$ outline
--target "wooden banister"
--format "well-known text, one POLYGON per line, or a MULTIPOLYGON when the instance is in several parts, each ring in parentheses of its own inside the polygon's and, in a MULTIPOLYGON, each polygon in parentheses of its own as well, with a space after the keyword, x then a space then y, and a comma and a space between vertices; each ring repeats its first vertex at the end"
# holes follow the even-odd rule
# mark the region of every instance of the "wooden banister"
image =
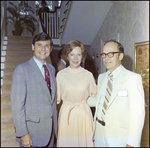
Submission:
POLYGON ((67 19, 71 4, 71 1, 62 1, 60 6, 59 7, 55 7, 55 10, 53 11, 46 12, 42 12, 41 15, 42 19, 41 24, 43 31, 50 35, 51 38, 55 38, 57 39, 62 37, 64 30, 67 19))

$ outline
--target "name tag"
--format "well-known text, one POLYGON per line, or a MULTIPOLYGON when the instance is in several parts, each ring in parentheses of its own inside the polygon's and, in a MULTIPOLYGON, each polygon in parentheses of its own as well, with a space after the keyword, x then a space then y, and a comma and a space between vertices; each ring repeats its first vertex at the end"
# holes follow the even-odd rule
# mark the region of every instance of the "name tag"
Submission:
POLYGON ((128 90, 124 89, 121 89, 118 93, 118 95, 116 96, 121 97, 127 97, 128 95, 128 90))

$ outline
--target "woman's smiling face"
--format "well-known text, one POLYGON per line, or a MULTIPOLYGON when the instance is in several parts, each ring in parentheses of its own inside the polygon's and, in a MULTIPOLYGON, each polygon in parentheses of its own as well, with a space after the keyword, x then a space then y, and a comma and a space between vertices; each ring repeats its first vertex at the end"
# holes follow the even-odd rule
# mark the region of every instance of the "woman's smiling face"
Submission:
POLYGON ((80 47, 75 47, 68 55, 67 59, 68 59, 70 66, 72 69, 76 69, 79 68, 82 60, 82 52, 80 47))

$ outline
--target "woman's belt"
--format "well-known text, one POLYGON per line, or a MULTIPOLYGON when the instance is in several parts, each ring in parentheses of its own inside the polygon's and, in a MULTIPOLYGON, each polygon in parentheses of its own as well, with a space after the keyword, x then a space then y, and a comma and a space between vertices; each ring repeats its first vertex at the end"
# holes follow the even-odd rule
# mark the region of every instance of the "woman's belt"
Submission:
POLYGON ((66 105, 70 105, 67 115, 68 117, 68 126, 69 124, 69 120, 70 114, 72 110, 73 109, 77 106, 79 106, 81 110, 83 110, 88 116, 89 114, 90 109, 87 105, 87 101, 85 100, 82 101, 77 103, 72 102, 64 100, 63 99, 63 104, 66 105))

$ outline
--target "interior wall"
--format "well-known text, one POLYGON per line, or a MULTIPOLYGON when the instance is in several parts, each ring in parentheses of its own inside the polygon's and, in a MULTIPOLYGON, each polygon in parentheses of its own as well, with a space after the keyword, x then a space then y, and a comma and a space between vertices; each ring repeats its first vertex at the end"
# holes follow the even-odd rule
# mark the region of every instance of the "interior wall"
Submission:
POLYGON ((6 1, 1 1, 1 49, 2 51, 3 39, 4 41, 4 36, 6 33, 6 24, 5 26, 6 22, 6 9, 7 5, 6 1))
MULTIPOLYGON (((135 59, 134 44, 138 42, 149 41, 149 1, 117 1, 119 2, 114 2, 114 3, 106 17, 98 32, 93 41, 91 45, 91 54, 97 53, 101 54, 103 45, 100 45, 105 41, 109 39, 115 39, 117 40, 123 45, 125 52, 124 51, 125 56, 122 62, 123 65, 128 69, 132 71, 134 71, 135 65, 134 63, 135 59)), ((100 57, 96 58, 95 57, 95 62, 98 67, 100 67, 102 61, 101 61, 100 57)), ((98 73, 101 73, 100 68, 99 69, 98 73)))

